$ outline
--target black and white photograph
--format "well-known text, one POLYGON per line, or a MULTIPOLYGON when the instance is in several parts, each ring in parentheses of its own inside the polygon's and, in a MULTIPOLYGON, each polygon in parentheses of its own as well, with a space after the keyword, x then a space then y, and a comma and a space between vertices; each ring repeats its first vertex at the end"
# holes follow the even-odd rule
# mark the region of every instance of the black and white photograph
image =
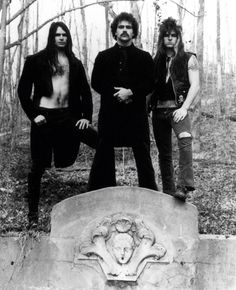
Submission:
POLYGON ((173 290, 236 290, 236 32, 235 2, 229 0, 0 0, 0 290, 173 290))

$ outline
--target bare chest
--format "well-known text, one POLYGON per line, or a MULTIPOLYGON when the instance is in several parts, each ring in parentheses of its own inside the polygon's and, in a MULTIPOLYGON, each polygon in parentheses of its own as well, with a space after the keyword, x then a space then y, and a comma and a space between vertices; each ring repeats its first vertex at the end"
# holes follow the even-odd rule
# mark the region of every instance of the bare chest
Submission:
POLYGON ((69 82, 69 62, 67 58, 58 58, 58 63, 56 67, 53 67, 52 83, 53 91, 50 97, 43 96, 41 99, 40 104, 41 107, 52 108, 63 108, 68 107, 69 82))

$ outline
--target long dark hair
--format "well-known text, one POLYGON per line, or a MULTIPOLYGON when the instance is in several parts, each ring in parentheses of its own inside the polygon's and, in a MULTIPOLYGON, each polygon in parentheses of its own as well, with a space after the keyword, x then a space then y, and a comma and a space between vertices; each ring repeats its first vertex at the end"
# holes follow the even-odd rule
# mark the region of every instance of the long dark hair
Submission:
POLYGON ((55 38, 56 32, 58 27, 60 27, 66 32, 67 38, 67 43, 65 47, 65 53, 69 60, 70 61, 74 58, 74 54, 72 50, 72 40, 70 32, 68 28, 65 23, 59 21, 57 22, 53 22, 50 27, 49 30, 48 38, 46 48, 45 48, 47 55, 47 57, 51 67, 54 71, 55 74, 55 68, 57 72, 58 63, 58 59, 57 50, 55 44, 55 38))
POLYGON ((155 61, 162 55, 166 55, 166 48, 164 45, 164 36, 167 32, 168 34, 173 31, 177 34, 178 40, 178 44, 176 53, 172 63, 172 67, 171 68, 173 72, 177 75, 182 74, 184 69, 183 62, 183 56, 185 55, 184 46, 182 38, 182 26, 177 24, 177 21, 171 17, 169 17, 162 22, 159 29, 158 43, 157 46, 158 46, 157 53, 154 59, 155 61))
POLYGON ((131 13, 123 12, 122 12, 118 15, 117 15, 111 24, 111 31, 114 39, 116 39, 116 32, 118 24, 122 21, 126 21, 130 23, 131 23, 133 31, 133 38, 136 38, 138 34, 138 30, 139 26, 137 21, 131 13))

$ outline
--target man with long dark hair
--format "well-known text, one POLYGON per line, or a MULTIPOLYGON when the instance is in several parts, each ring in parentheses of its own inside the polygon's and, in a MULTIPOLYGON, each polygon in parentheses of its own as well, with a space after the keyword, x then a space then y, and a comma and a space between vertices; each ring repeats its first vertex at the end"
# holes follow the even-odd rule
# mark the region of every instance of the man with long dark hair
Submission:
POLYGON ((155 64, 155 88, 151 98, 151 103, 154 134, 159 153, 159 161, 163 187, 163 192, 172 195, 181 200, 185 201, 188 191, 194 191, 194 185, 192 159, 192 138, 188 110, 196 97, 199 90, 199 69, 196 57, 193 53, 185 52, 182 37, 182 27, 178 25, 175 19, 168 18, 161 23, 159 32, 158 47, 157 53, 154 60, 155 64), (178 140, 179 156, 179 173, 177 187, 175 186, 174 177, 174 171, 172 161, 172 128, 178 140))
POLYGON ((148 117, 145 104, 146 100, 146 95, 152 91, 154 82, 153 75, 154 64, 151 56, 146 52, 135 47, 132 40, 137 37, 138 31, 138 23, 131 13, 122 12, 114 20, 111 25, 112 34, 117 43, 111 48, 103 51, 98 54, 96 58, 92 75, 92 86, 101 96, 101 103, 98 122, 99 141, 91 171, 89 181, 89 190, 116 185, 114 147, 132 147, 137 168, 139 184, 140 186, 156 190, 155 176, 150 155, 148 117))
POLYGON ((23 109, 31 122, 31 148, 32 166, 28 178, 29 227, 37 225, 38 219, 38 209, 41 179, 46 167, 51 167, 52 155, 53 154, 55 167, 65 167, 73 164, 79 151, 80 141, 85 142, 92 147, 95 148, 97 141, 97 133, 89 129, 92 118, 92 112, 93 108, 90 88, 88 84, 85 72, 81 61, 76 58, 72 50, 72 41, 69 29, 63 22, 53 22, 50 27, 46 48, 36 54, 27 57, 19 83, 18 93, 23 109), (31 97, 33 87, 33 96, 31 97))

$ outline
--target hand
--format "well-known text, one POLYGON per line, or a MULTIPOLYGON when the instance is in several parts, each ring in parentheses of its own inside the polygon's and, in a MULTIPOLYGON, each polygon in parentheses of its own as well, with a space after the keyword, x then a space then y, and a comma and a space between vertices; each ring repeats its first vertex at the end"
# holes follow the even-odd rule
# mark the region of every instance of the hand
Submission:
POLYGON ((129 103, 133 100, 129 97, 132 95, 133 95, 131 90, 129 89, 128 89, 121 87, 114 87, 114 89, 119 90, 112 96, 116 97, 119 102, 122 102, 129 103))
POLYGON ((75 126, 79 128, 81 130, 87 129, 89 125, 90 121, 89 123, 89 120, 85 119, 81 119, 78 121, 77 122, 75 126))
POLYGON ((47 123, 46 119, 43 115, 39 115, 33 120, 34 122, 35 123, 40 126, 41 125, 47 123))
POLYGON ((182 120, 187 116, 187 111, 188 113, 187 109, 186 109, 182 107, 178 109, 173 112, 174 122, 178 123, 178 122, 182 120))

